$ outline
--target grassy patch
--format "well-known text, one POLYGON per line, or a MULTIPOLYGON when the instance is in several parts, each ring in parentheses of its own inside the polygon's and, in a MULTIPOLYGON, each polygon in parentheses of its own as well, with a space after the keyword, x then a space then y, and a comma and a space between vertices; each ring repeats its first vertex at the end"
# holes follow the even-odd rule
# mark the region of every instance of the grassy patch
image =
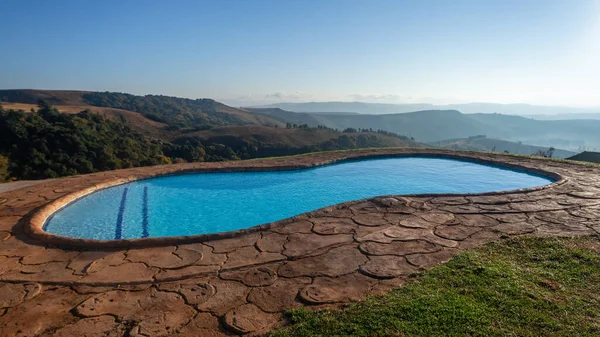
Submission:
POLYGON ((293 325, 287 328, 272 332, 270 336, 495 336, 600 336, 600 240, 596 237, 579 238, 520 238, 492 244, 458 255, 446 264, 422 273, 414 281, 385 295, 372 297, 341 310, 323 310, 314 312, 306 309, 293 310, 288 313, 293 325))

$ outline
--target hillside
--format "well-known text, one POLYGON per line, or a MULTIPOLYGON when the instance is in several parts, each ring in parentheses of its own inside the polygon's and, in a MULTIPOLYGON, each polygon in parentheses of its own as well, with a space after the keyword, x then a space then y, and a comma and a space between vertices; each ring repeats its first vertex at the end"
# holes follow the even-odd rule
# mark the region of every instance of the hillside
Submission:
MULTIPOLYGON (((151 120, 136 112, 126 110, 100 107, 85 105, 54 105, 53 107, 62 113, 71 114, 76 114, 82 111, 87 110, 104 116, 115 121, 124 121, 132 130, 145 135, 153 139, 171 140, 179 136, 182 132, 178 130, 171 130, 167 124, 158 122, 151 120)), ((24 110, 25 111, 37 110, 37 104, 19 103, 2 103, 4 109, 24 110)))
POLYGON ((108 92, 70 91, 19 89, 13 90, 0 90, 0 102, 37 104, 41 100, 53 105, 64 106, 91 106, 116 109, 134 112, 154 121, 168 125, 170 129, 192 128, 205 129, 212 126, 233 125, 281 125, 280 121, 261 115, 256 115, 245 110, 233 108, 210 99, 191 99, 157 95, 138 96, 129 94, 108 92))
POLYGON ((455 110, 430 110, 406 113, 381 115, 331 115, 300 113, 296 113, 279 109, 246 109, 250 111, 268 114, 273 117, 299 124, 305 123, 312 126, 323 125, 342 130, 349 127, 356 128, 364 128, 381 129, 413 137, 418 141, 429 143, 448 139, 461 138, 478 135, 541 146, 550 146, 573 150, 583 147, 594 148, 600 148, 600 139, 597 135, 600 128, 600 120, 581 120, 545 121, 516 116, 496 114, 464 114, 455 110))
POLYGON ((585 151, 570 157, 565 159, 567 159, 577 161, 591 162, 592 163, 600 164, 600 152, 597 152, 585 151))
POLYGON ((396 147, 409 146, 416 146, 421 147, 422 145, 412 141, 396 137, 380 134, 373 132, 341 132, 328 129, 310 128, 276 128, 261 126, 225 126, 189 134, 185 137, 197 137, 203 139, 222 139, 226 137, 232 137, 236 139, 253 143, 260 143, 264 145, 275 146, 300 147, 311 146, 317 143, 325 142, 345 136, 360 141, 361 137, 365 137, 371 140, 374 147, 378 143, 382 146, 392 146, 396 147))
MULTIPOLYGON (((135 115, 143 119, 139 114, 129 111, 107 109, 97 113, 90 111, 76 112, 73 105, 64 113, 46 104, 32 111, 5 109, 0 104, 0 180, 29 179, 40 179, 141 166, 182 162, 237 160, 273 156, 290 155, 318 151, 374 147, 407 146, 422 146, 402 136, 375 132, 360 132, 356 131, 340 132, 321 127, 311 128, 304 126, 285 128, 251 125, 224 126, 196 132, 169 131, 168 140, 154 138, 155 134, 144 133, 142 128, 135 129, 129 126, 135 115), (121 119, 114 116, 126 116, 121 119)), ((30 107, 24 104, 13 104, 13 107, 30 107)), ((151 130, 157 131, 159 124, 151 130)))
MULTIPOLYGON (((455 150, 478 151, 501 152, 507 152, 513 154, 520 154, 529 155, 539 153, 539 151, 548 151, 549 147, 543 147, 524 144, 517 142, 512 142, 503 140, 484 137, 474 137, 446 140, 438 142, 431 143, 432 146, 437 147, 455 150)), ((558 149, 554 149, 553 154, 553 158, 566 158, 574 155, 576 152, 558 149)))

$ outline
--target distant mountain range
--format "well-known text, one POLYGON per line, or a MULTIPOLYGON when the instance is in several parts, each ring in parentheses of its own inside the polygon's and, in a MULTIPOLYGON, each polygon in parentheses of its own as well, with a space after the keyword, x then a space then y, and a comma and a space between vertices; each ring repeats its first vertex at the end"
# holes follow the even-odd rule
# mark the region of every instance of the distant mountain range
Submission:
MULTIPOLYGON (((548 151, 550 147, 545 147, 523 144, 519 142, 514 142, 478 136, 465 138, 453 139, 432 143, 432 146, 454 150, 504 152, 515 154, 519 154, 530 155, 548 151)), ((554 149, 552 155, 553 158, 559 158, 564 159, 575 155, 576 152, 559 149, 554 149)))
POLYGON ((322 114, 393 114, 427 110, 456 110, 466 114, 479 113, 495 113, 511 115, 530 116, 534 118, 538 116, 542 119, 600 119, 600 107, 596 108, 581 108, 531 105, 527 104, 506 104, 484 103, 453 104, 445 105, 421 104, 390 104, 355 102, 310 102, 306 103, 280 103, 256 107, 258 108, 278 108, 289 111, 322 114))
MULTIPOLYGON (((571 151, 600 149, 600 120, 540 120, 511 115, 487 113, 463 113, 464 111, 431 109, 398 113, 382 113, 401 109, 409 110, 432 107, 432 105, 405 105, 341 102, 311 103, 285 103, 280 105, 290 108, 319 111, 311 113, 300 113, 274 107, 262 108, 234 108, 210 99, 190 99, 158 95, 137 96, 123 93, 78 91, 30 90, 0 90, 0 99, 6 108, 30 110, 40 99, 55 105, 59 111, 72 114, 86 109, 126 123, 133 130, 150 139, 166 142, 187 142, 191 137, 211 144, 222 144, 234 149, 246 148, 277 149, 278 153, 291 153, 297 150, 286 152, 280 149, 334 149, 346 146, 420 146, 424 143, 458 149, 492 151, 531 154, 542 148, 554 147, 571 151), (415 142, 409 142, 395 135, 373 132, 361 132, 365 129, 382 130, 414 138, 415 142), (486 135, 486 140, 459 141, 469 137, 486 135), (353 138, 347 145, 347 136, 353 138), (304 123, 314 129, 304 128, 304 123)), ((528 113, 545 111, 550 114, 556 111, 554 107, 539 107, 523 105, 474 104, 460 105, 469 112, 501 107, 503 113, 519 108, 528 113)))
POLYGON ((341 130, 348 128, 368 128, 385 130, 413 137, 418 141, 429 143, 450 139, 462 138, 479 135, 540 146, 551 146, 571 150, 577 150, 581 148, 600 148, 600 138, 597 133, 600 128, 600 120, 538 120, 517 116, 498 114, 464 114, 456 110, 429 110, 405 113, 372 115, 366 114, 337 114, 299 113, 283 110, 279 108, 246 108, 246 110, 265 115, 282 121, 286 121, 298 124, 307 124, 311 126, 322 125, 341 130))

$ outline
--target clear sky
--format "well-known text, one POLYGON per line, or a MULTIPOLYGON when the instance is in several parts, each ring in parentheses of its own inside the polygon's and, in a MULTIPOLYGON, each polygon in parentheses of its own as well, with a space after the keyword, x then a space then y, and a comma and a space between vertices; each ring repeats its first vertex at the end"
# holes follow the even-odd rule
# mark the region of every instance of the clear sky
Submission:
POLYGON ((162 94, 195 98, 209 97, 235 105, 285 101, 348 100, 397 103, 408 102, 450 103, 475 101, 580 106, 600 106, 600 1, 596 0, 388 0, 283 0, 141 1, 137 0, 101 1, 0 0, 0 88, 72 89, 127 92, 137 94, 162 94))

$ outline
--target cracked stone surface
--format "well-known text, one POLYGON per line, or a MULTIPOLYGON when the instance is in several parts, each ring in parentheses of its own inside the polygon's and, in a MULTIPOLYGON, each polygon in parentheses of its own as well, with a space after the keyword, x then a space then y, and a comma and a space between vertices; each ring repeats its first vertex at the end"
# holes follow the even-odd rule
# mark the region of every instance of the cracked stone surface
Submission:
POLYGON ((183 164, 138 168, 64 178, 0 194, 0 336, 224 336, 261 333, 283 322, 282 313, 286 310, 302 306, 336 305, 359 300, 369 295, 384 293, 409 281, 408 275, 444 263, 460 252, 489 242, 522 235, 592 235, 600 233, 600 169, 561 162, 481 153, 453 153, 448 151, 381 149, 330 153, 265 160, 183 164), (543 188, 481 195, 387 196, 334 205, 230 237, 205 241, 191 241, 160 246, 113 249, 56 246, 35 240, 25 234, 23 227, 29 215, 48 202, 82 189, 116 179, 132 177, 141 178, 193 169, 306 167, 352 157, 409 153, 415 152, 436 155, 458 155, 556 173, 567 179, 543 188))

